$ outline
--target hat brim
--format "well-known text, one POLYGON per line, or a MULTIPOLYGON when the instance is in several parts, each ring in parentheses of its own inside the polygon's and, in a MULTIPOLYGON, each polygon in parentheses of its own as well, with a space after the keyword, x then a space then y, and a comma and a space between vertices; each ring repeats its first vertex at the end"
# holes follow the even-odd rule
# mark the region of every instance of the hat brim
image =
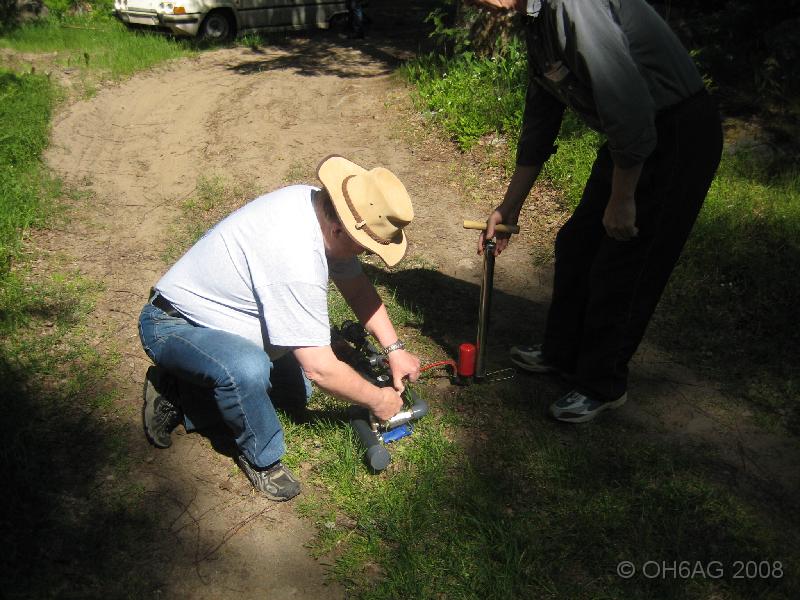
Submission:
POLYGON ((334 208, 348 235, 358 244, 376 254, 391 268, 401 261, 407 251, 407 239, 403 231, 399 231, 398 239, 387 244, 382 244, 376 241, 363 231, 356 228, 356 220, 346 202, 342 185, 345 179, 350 176, 364 174, 367 170, 340 156, 332 155, 323 160, 317 169, 317 176, 330 195, 334 208))

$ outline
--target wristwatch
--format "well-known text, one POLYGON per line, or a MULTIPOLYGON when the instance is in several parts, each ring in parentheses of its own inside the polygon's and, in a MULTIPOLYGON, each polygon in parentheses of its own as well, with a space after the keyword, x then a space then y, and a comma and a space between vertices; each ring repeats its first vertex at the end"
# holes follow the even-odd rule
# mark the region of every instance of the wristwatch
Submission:
POLYGON ((383 348, 383 350, 386 355, 396 350, 404 349, 405 347, 404 343, 400 339, 391 344, 383 348))

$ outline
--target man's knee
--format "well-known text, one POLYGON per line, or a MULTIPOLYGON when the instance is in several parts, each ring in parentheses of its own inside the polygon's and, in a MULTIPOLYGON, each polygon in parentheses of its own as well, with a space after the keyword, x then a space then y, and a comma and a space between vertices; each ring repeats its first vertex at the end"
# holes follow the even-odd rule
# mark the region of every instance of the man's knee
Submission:
POLYGON ((240 387, 258 386, 265 389, 269 383, 270 377, 271 363, 267 354, 263 352, 249 352, 244 353, 237 357, 237 360, 230 363, 225 372, 225 381, 219 381, 218 384, 224 386, 230 385, 240 387))

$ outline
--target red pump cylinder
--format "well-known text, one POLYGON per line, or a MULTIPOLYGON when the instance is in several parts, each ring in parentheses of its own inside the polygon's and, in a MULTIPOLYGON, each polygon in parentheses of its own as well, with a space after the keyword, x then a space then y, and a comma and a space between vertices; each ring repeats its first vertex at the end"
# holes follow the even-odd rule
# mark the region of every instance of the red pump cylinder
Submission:
POLYGON ((465 378, 472 377, 475 372, 476 348, 474 344, 468 343, 462 343, 459 347, 459 351, 457 371, 459 376, 465 378))

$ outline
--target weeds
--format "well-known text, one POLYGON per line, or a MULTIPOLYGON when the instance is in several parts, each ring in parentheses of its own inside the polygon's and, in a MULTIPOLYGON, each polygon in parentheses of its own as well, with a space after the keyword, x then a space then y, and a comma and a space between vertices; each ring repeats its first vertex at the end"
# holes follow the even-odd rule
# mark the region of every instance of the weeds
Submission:
POLYGON ((452 59, 447 59, 438 55, 430 55, 412 62, 404 67, 405 75, 418 86, 421 101, 432 116, 457 142, 464 150, 472 147, 483 135, 493 132, 507 135, 512 143, 517 137, 526 87, 525 55, 523 46, 518 42, 510 44, 506 54, 490 58, 481 58, 468 51, 452 59))
MULTIPOLYGON (((291 467, 307 462, 312 464, 300 510, 318 524, 317 555, 335 554, 334 574, 347 585, 352 598, 793 598, 800 594, 796 512, 729 474, 715 456, 674 446, 632 426, 559 428, 542 418, 547 402, 559 389, 550 379, 519 380, 438 392, 431 380, 420 385, 420 394, 436 401, 413 435, 392 446, 393 465, 378 477, 367 473, 361 462, 361 450, 345 420, 343 403, 317 392, 312 400, 312 421, 298 424, 284 418, 291 467), (619 577, 621 561, 633 563, 723 565, 723 577, 619 577), (736 560, 781 565, 766 577, 734 579, 736 560)), ((104 377, 114 366, 114 357, 100 356, 86 341, 86 314, 100 288, 70 272, 39 281, 19 267, 7 270, 0 298, 0 374, 3 378, 2 459, 6 482, 0 534, 4 549, 2 590, 25 590, 26 597, 145 597, 162 583, 170 557, 161 556, 157 540, 164 533, 153 514, 144 511, 144 491, 136 486, 111 486, 103 475, 124 473, 126 450, 123 434, 101 417, 110 393, 104 377)), ((755 329, 787 314, 797 289, 786 282, 797 244, 797 178, 778 178, 734 161, 725 164, 709 200, 669 303, 690 308, 676 317, 683 325, 715 283, 724 282, 714 306, 730 306, 733 313, 715 324, 721 348, 731 340, 729 319, 771 336, 776 345, 766 362, 792 366, 785 354, 795 339, 777 328, 755 329)), ((366 267, 387 300, 391 316, 415 350, 425 354, 452 354, 452 339, 464 329, 462 304, 478 290, 418 264, 388 272, 366 267)), ((185 206, 186 220, 195 224, 180 243, 184 247, 248 194, 213 176, 202 180, 185 206)), ((547 173, 555 181, 581 180, 596 139, 566 125, 558 155, 574 156, 547 173)), ((21 228, 46 220, 38 207, 16 221, 17 245, 21 228)), ((505 115, 487 129, 513 137, 514 116, 505 115)), ((477 115, 470 115, 463 141, 471 144, 482 135, 477 115)), ((351 315, 334 293, 329 313, 334 323, 351 315)), ((700 321, 690 327, 695 343, 710 327, 700 321)), ((469 78, 458 74, 458 89, 466 94, 469 78)), ((530 305, 517 304, 520 315, 533 312, 530 305)), ((475 78, 497 87, 491 75, 475 78)))
POLYGON ((769 165, 745 154, 726 156, 670 286, 658 316, 657 336, 682 355, 715 370, 730 390, 766 411, 773 421, 785 423, 796 432, 800 432, 800 385, 795 366, 800 359, 800 334, 796 328, 784 326, 795 308, 793 299, 800 296, 800 284, 790 275, 800 255, 800 177, 795 170, 772 175, 769 165))
POLYGON ((6 47, 22 53, 50 53, 50 64, 44 68, 49 73, 57 69, 80 72, 84 94, 93 95, 98 82, 105 79, 118 80, 167 60, 190 55, 195 52, 189 42, 172 40, 162 35, 130 31, 104 11, 100 10, 85 16, 70 17, 66 15, 24 25, 0 38, 0 47, 6 47))
MULTIPOLYGON (((765 410, 770 419, 796 431, 800 424, 800 393, 794 365, 799 361, 797 329, 783 325, 793 319, 790 299, 800 296, 790 272, 797 256, 800 225, 798 171, 794 164, 776 160, 777 169, 743 153, 726 155, 700 217, 652 326, 653 337, 662 342, 677 360, 695 366, 726 383, 727 390, 765 410)), ((465 150, 486 134, 503 134, 508 140, 506 165, 513 167, 527 77, 523 48, 513 41, 502 56, 478 57, 467 51, 448 59, 434 54, 417 59, 404 69, 406 76, 416 85, 419 104, 465 150)), ((568 111, 557 140, 558 150, 545 164, 543 175, 562 195, 567 206, 577 206, 601 139, 568 111)))
MULTIPOLYGON (((2 381, 0 431, 3 442, 0 459, 4 477, 0 530, 0 542, 5 550, 0 566, 0 585, 6 598, 80 597, 85 598, 145 597, 159 584, 159 574, 150 571, 149 559, 138 569, 130 569, 130 558, 140 552, 147 556, 158 552, 156 520, 143 509, 144 488, 125 482, 130 463, 127 433, 114 417, 117 391, 109 375, 117 370, 119 359, 114 343, 87 318, 102 287, 49 256, 39 256, 27 242, 36 230, 47 227, 60 212, 61 184, 49 176, 40 160, 48 139, 51 110, 61 94, 43 68, 33 75, 27 67, 23 73, 0 69, 0 377, 2 381)), ((101 20, 62 21, 25 26, 0 38, 0 46, 27 52, 55 51, 60 67, 89 71, 96 68, 117 77, 165 57, 159 50, 147 50, 149 42, 139 45, 135 36, 115 37, 109 31, 122 31, 113 23, 101 20), (129 57, 121 57, 131 41, 129 57)))
POLYGON ((34 75, 19 75, 0 69, 0 280, 7 275, 24 233, 29 228, 43 222, 46 206, 52 197, 48 191, 50 182, 42 170, 39 157, 47 142, 50 115, 56 95, 47 78, 34 75))

